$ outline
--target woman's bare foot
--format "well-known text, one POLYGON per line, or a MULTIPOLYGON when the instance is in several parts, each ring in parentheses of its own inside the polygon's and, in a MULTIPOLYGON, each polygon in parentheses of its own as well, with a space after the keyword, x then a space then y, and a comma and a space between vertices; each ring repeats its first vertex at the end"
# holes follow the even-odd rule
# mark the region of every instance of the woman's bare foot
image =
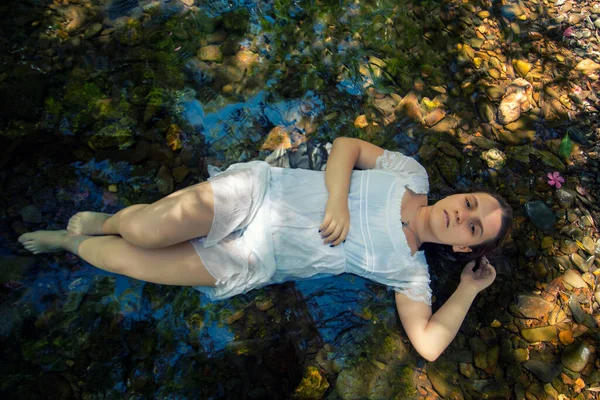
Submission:
POLYGON ((51 253, 63 251, 69 251, 77 255, 79 246, 82 242, 91 237, 84 235, 73 235, 65 230, 53 230, 47 231, 42 230, 24 234, 19 237, 18 240, 24 247, 32 253, 35 254, 51 253))
POLYGON ((104 233, 102 229, 103 223, 113 214, 109 214, 97 212, 85 211, 87 212, 80 212, 71 217, 68 223, 67 230, 69 233, 77 235, 103 235, 104 233))
POLYGON ((49 253, 63 251, 66 236, 68 232, 65 230, 45 231, 41 230, 24 234, 19 237, 18 240, 24 247, 32 253, 35 254, 49 253))

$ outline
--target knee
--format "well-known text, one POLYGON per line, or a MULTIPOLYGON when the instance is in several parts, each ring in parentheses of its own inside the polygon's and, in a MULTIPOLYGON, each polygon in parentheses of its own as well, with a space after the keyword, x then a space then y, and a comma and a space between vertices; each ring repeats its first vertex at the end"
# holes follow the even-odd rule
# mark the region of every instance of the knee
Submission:
POLYGON ((160 233, 147 227, 141 226, 138 224, 127 224, 121 228, 120 233, 123 238, 124 239, 131 244, 145 248, 157 248, 164 247, 164 239, 160 233))

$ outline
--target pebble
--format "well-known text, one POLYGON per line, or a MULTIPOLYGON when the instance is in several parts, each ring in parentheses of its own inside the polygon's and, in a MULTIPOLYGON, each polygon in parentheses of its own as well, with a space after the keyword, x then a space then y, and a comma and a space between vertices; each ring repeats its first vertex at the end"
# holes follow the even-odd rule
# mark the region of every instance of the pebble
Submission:
POLYGON ((570 255, 576 252, 579 248, 576 242, 569 239, 564 239, 561 244, 560 249, 561 252, 567 255, 570 255))
POLYGON ((552 381, 559 376, 562 371, 562 367, 560 365, 546 362, 538 360, 528 360, 521 365, 531 372, 540 380, 545 383, 547 383, 552 381))
POLYGON ((584 273, 588 271, 590 267, 587 263, 585 259, 578 254, 574 253, 570 255, 571 260, 580 271, 584 273))
POLYGON ((556 222, 556 216, 552 211, 544 202, 540 201, 532 201, 534 202, 529 202, 524 205, 525 210, 527 215, 530 219, 534 226, 541 230, 546 232, 554 230, 554 226, 556 222))
POLYGON ((565 209, 569 209, 573 204, 575 200, 576 196, 576 192, 570 189, 564 188, 560 188, 555 191, 554 195, 557 202, 561 208, 565 209))
POLYGON ((42 222, 42 215, 38 208, 34 205, 31 205, 24 207, 20 212, 23 222, 27 223, 38 224, 42 222))
POLYGON ((567 284, 573 288, 587 288, 587 285, 579 273, 572 269, 569 269, 564 273, 563 278, 563 282, 567 284))
POLYGON ((539 319, 544 317, 552 311, 554 307, 554 304, 537 296, 524 294, 518 294, 515 302, 511 306, 511 311, 526 318, 532 318, 539 319))
POLYGON ((555 326, 543 326, 545 327, 540 327, 524 329, 521 330, 521 334, 525 340, 531 343, 536 342, 542 342, 555 340, 557 337, 557 332, 555 326))
POLYGON ((587 236, 583 238, 582 243, 584 249, 588 254, 593 255, 596 253, 596 244, 593 239, 588 236, 587 236))
POLYGON ((584 368, 590 359, 592 352, 590 347, 581 341, 580 343, 575 343, 566 347, 565 348, 561 356, 561 362, 564 366, 570 370, 575 372, 579 372, 584 369, 584 368))

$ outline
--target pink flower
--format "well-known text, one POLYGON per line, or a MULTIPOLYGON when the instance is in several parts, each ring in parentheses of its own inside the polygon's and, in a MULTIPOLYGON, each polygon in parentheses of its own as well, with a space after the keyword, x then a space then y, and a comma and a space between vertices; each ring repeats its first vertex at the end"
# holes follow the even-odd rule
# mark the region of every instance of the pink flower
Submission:
POLYGON ((569 26, 563 32, 563 37, 569 37, 573 36, 574 32, 573 33, 573 28, 569 26))
POLYGON ((559 172, 555 170, 555 172, 547 174, 548 180, 548 184, 552 186, 555 186, 557 189, 560 188, 565 181, 563 177, 561 177, 559 172))

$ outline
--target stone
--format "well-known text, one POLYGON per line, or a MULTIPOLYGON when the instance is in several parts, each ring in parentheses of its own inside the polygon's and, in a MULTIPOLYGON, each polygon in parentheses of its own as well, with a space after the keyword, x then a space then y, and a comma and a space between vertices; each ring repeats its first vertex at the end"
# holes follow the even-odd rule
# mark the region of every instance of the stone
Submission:
POLYGON ((439 141, 437 148, 445 154, 449 156, 454 158, 463 159, 463 156, 458 149, 457 150, 454 146, 447 142, 441 141, 440 143, 439 141))
POLYGON ((527 111, 531 108, 533 101, 532 97, 533 91, 533 86, 529 82, 522 78, 517 78, 509 85, 498 109, 498 122, 503 125, 506 125, 518 119, 523 111, 527 111))
POLYGON ((431 382, 433 387, 440 396, 445 399, 461 400, 465 398, 459 385, 454 383, 456 378, 455 363, 451 363, 438 359, 435 363, 430 363, 427 368, 427 375, 431 382))
POLYGON ((512 304, 510 309, 515 314, 527 318, 532 318, 539 319, 548 315, 554 309, 554 304, 539 297, 534 295, 520 294, 516 296, 516 301, 512 304))
POLYGON ((575 70, 584 74, 585 75, 590 75, 600 69, 600 64, 597 63, 589 59, 585 59, 580 62, 579 62, 575 68, 575 70))
POLYGON ((573 204, 577 195, 575 191, 567 188, 562 187, 556 190, 554 194, 556 200, 560 207, 564 209, 570 209, 573 204))
POLYGON ((506 384, 496 382, 494 379, 478 379, 476 380, 464 382, 463 385, 474 398, 483 399, 507 399, 511 397, 511 392, 510 387, 506 384))
POLYGON ((436 108, 427 114, 424 120, 425 124, 430 127, 435 125, 443 119, 446 115, 446 111, 440 108, 436 108))
POLYGON ((588 272, 590 265, 588 265, 585 259, 575 252, 570 255, 571 260, 576 267, 583 273, 588 272))
POLYGON ((583 238, 582 243, 584 249, 588 254, 593 255, 596 253, 596 244, 592 238, 588 236, 587 236, 583 238))
POLYGON ((545 327, 527 328, 521 330, 521 334, 525 340, 531 343, 536 342, 542 342, 555 340, 557 337, 557 329, 553 326, 543 326, 545 327))
POLYGON ((579 248, 576 242, 569 239, 564 239, 561 243, 560 247, 560 251, 566 255, 570 255, 576 252, 579 248))
POLYGON ((456 183, 460 171, 460 167, 459 163, 456 159, 449 157, 440 157, 435 160, 435 164, 437 167, 441 175, 446 181, 448 184, 453 185, 456 183))
POLYGON ((93 37, 97 35, 102 29, 103 26, 102 23, 97 22, 92 24, 86 29, 86 30, 84 34, 84 39, 88 39, 93 37))
POLYGON ((552 236, 546 236, 542 238, 541 243, 541 248, 544 250, 548 249, 553 248, 554 242, 554 240, 552 236))
POLYGON ((501 98, 505 94, 505 90, 502 86, 498 85, 488 85, 485 90, 487 95, 488 96, 493 100, 497 100, 501 98))
POLYGON ((591 329, 596 328, 596 324, 594 319, 589 314, 585 313, 581 307, 579 302, 576 296, 572 295, 571 294, 568 305, 572 315, 575 320, 578 324, 582 324, 586 326, 591 329))
POLYGON ((421 108, 417 97, 414 93, 410 92, 401 100, 395 110, 396 114, 407 116, 407 117, 416 122, 423 123, 423 118, 421 108))
POLYGON ((563 283, 568 284, 570 287, 575 288, 587 288, 587 285, 579 273, 572 269, 568 269, 564 274, 563 277, 563 283))
POLYGON ((529 202, 524 205, 525 211, 534 226, 543 231, 548 232, 554 230, 554 226, 556 222, 556 216, 548 206, 541 201, 532 201, 534 202, 529 202))
POLYGON ((526 61, 522 60, 513 60, 513 67, 522 78, 524 78, 528 74, 532 67, 531 64, 526 61))
POLYGON ((586 365, 590 359, 592 352, 591 348, 583 342, 579 342, 565 347, 561 356, 561 363, 568 369, 575 372, 580 372, 586 365))
POLYGON ((38 208, 34 205, 31 205, 24 207, 20 212, 23 222, 27 223, 38 224, 42 222, 42 215, 38 208))
POLYGON ((458 119, 452 116, 446 116, 446 117, 429 129, 433 132, 447 133, 452 130, 458 127, 458 119))
POLYGON ((306 371, 301 381, 295 390, 293 398, 298 399, 315 399, 322 398, 330 385, 325 377, 323 377, 317 368, 313 366, 309 366, 306 371))
POLYGON ((496 148, 494 148, 487 151, 481 153, 480 158, 485 161, 488 167, 498 170, 502 169, 506 163, 507 158, 505 153, 496 148))
POLYGON ((217 62, 221 62, 223 57, 220 46, 216 45, 210 45, 202 47, 198 50, 198 58, 202 61, 217 62))
POLYGON ((365 115, 364 114, 357 117, 356 118, 354 122, 354 126, 360 129, 366 128, 369 124, 365 115))
POLYGON ((538 360, 528 360, 523 363, 522 366, 531 372, 541 381, 545 383, 551 382, 561 374, 562 370, 562 366, 559 364, 555 364, 542 361, 538 360))
POLYGON ((536 134, 535 130, 517 130, 513 131, 506 129, 500 129, 498 137, 502 143, 510 145, 518 145, 531 142, 535 138, 536 134))

